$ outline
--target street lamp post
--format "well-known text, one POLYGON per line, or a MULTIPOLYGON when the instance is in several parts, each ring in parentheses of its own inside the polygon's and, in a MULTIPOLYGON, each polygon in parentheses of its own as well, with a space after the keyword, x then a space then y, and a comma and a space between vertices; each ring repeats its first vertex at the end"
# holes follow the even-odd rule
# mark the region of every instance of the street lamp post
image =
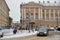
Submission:
POLYGON ((57 28, 58 26, 58 16, 57 18, 57 28))

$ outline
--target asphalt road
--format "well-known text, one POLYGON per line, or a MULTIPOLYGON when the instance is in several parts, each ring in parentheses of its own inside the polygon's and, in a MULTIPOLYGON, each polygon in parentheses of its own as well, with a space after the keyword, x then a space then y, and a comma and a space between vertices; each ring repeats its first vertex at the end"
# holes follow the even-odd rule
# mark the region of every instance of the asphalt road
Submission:
POLYGON ((37 35, 33 36, 24 38, 24 39, 29 40, 60 40, 60 31, 50 31, 48 36, 35 36, 37 35))
MULTIPOLYGON (((7 39, 2 39, 5 40, 60 40, 60 31, 50 31, 48 36, 35 36, 37 35, 26 37, 21 38, 17 38, 7 39)), ((0 40, 2 40, 1 38, 0 40)))

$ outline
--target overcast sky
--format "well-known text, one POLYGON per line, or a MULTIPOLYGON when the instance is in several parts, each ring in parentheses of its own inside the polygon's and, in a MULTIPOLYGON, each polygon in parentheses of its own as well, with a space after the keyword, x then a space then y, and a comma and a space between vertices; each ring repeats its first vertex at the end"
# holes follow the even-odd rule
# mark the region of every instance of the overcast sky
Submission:
MULTIPOLYGON (((11 18, 12 16, 14 23, 16 21, 20 21, 20 15, 21 17, 20 12, 20 4, 23 2, 27 3, 28 2, 32 1, 37 2, 41 0, 6 0, 7 3, 9 7, 10 11, 10 13, 9 11, 11 18)), ((46 0, 45 0, 43 1, 48 1, 46 0)), ((57 2, 59 0, 56 0, 57 2)), ((43 0, 40 1, 42 2, 43 0)), ((50 1, 55 1, 53 0, 50 1)))

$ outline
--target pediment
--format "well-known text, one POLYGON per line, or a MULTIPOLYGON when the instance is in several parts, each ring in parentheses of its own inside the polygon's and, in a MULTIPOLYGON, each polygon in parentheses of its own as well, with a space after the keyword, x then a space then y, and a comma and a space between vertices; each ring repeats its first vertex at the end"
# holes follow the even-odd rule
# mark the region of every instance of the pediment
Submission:
POLYGON ((33 2, 30 2, 22 5, 26 6, 43 6, 41 4, 33 2))

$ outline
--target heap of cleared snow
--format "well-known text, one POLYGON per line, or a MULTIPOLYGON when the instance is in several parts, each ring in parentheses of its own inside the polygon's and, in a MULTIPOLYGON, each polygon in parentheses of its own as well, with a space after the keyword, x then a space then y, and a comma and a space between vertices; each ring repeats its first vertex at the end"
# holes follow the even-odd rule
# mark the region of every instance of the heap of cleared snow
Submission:
POLYGON ((31 30, 30 34, 27 30, 23 30, 22 32, 18 32, 17 34, 9 35, 10 36, 5 36, 2 38, 1 39, 13 38, 20 37, 30 36, 38 34, 37 33, 37 31, 32 32, 31 30))

